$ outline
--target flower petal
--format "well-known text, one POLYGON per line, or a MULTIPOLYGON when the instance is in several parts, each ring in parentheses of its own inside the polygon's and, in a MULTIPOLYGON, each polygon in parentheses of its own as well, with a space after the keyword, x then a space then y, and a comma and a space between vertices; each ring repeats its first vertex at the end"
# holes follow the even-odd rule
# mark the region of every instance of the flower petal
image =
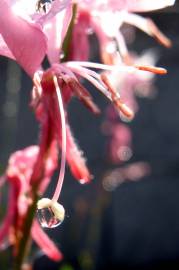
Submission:
POLYGON ((16 186, 17 194, 17 208, 19 216, 23 216, 26 213, 28 205, 28 200, 26 196, 27 193, 29 192, 30 188, 29 182, 32 174, 34 165, 36 161, 39 150, 40 149, 36 146, 31 146, 21 150, 17 151, 11 155, 6 173, 8 180, 11 184, 16 186))
POLYGON ((69 24, 71 20, 72 12, 71 6, 70 5, 67 9, 61 12, 54 17, 44 25, 44 30, 48 40, 48 50, 47 52, 48 58, 51 64, 55 63, 59 63, 60 59, 60 53, 64 38, 66 34, 69 24))
POLYGON ((63 256, 62 254, 57 247, 44 231, 42 229, 37 221, 38 220, 34 220, 31 231, 32 237, 45 254, 46 255, 51 259, 55 261, 59 261, 62 260, 63 256))
POLYGON ((29 75, 33 75, 33 74, 39 67, 45 55, 46 51, 46 40, 45 36, 39 27, 36 25, 26 21, 15 14, 10 6, 9 7, 5 0, 1 0, 0 17, 0 32, 4 40, 14 56, 19 64, 20 64, 29 75))
POLYGON ((92 176, 89 171, 86 165, 86 162, 82 154, 82 150, 81 152, 76 144, 70 129, 69 125, 66 126, 67 136, 67 161, 70 167, 70 169, 75 178, 81 183, 87 183, 91 180, 92 176))
POLYGON ((90 29, 90 16, 88 12, 84 11, 80 11, 77 18, 77 22, 74 24, 72 37, 69 55, 70 57, 68 58, 72 60, 83 61, 87 61, 89 57, 90 47, 89 41, 88 32, 90 29))
POLYGON ((140 29, 145 32, 149 35, 157 39, 158 41, 159 42, 166 47, 171 47, 172 44, 171 43, 170 39, 169 39, 162 33, 151 19, 141 17, 141 16, 135 14, 127 13, 126 13, 124 17, 124 22, 132 25, 140 29))

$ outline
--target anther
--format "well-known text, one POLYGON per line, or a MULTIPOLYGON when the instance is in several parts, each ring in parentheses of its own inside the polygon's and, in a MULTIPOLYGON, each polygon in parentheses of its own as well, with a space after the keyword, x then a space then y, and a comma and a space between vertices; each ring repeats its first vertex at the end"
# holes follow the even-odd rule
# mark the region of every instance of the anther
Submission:
POLYGON ((163 75, 167 74, 167 70, 163 68, 159 67, 144 65, 135 65, 135 67, 139 70, 144 71, 148 71, 156 74, 163 75))
POLYGON ((113 103, 118 110, 124 114, 127 118, 132 119, 134 117, 134 113, 133 112, 121 99, 119 93, 117 93, 115 89, 114 89, 109 81, 109 80, 106 74, 102 73, 104 74, 101 74, 101 79, 107 88, 108 90, 111 94, 111 98, 113 103))

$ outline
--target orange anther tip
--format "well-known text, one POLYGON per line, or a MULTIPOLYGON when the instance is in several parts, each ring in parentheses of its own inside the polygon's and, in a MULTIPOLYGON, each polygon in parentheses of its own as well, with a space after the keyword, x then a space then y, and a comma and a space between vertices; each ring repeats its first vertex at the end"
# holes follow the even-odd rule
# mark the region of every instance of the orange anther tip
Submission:
POLYGON ((134 113, 126 104, 122 102, 118 102, 118 106, 120 111, 124 114, 124 116, 130 119, 131 121, 134 117, 134 113))
POLYGON ((156 74, 163 75, 167 74, 167 70, 163 68, 159 67, 150 66, 144 65, 136 65, 135 67, 139 70, 151 72, 156 74))

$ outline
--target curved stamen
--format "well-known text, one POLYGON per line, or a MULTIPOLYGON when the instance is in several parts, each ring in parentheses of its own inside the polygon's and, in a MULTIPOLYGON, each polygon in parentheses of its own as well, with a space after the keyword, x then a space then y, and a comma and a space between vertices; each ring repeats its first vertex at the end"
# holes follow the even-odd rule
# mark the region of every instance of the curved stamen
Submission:
POLYGON ((61 93, 56 76, 54 76, 53 79, 55 87, 58 100, 60 114, 61 120, 62 135, 61 152, 62 152, 61 157, 61 164, 59 176, 56 188, 53 196, 52 201, 58 201, 59 195, 60 195, 64 179, 65 172, 66 154, 66 130, 65 115, 64 110, 62 97, 61 93))
POLYGON ((122 65, 107 65, 93 62, 79 61, 69 61, 65 63, 65 65, 71 68, 71 67, 76 66, 80 66, 87 67, 91 68, 104 70, 109 71, 114 71, 116 69, 121 72, 125 72, 132 73, 136 71, 136 68, 132 66, 122 65))
POLYGON ((152 66, 148 65, 107 65, 98 63, 81 61, 69 61, 64 64, 72 69, 80 66, 82 67, 85 67, 110 71, 118 70, 120 72, 134 73, 138 70, 141 70, 157 74, 165 74, 167 73, 166 69, 159 67, 152 66))
POLYGON ((107 90, 106 90, 105 86, 101 80, 100 75, 93 71, 85 68, 83 67, 78 68, 76 67, 71 67, 71 70, 82 77, 87 80, 103 93, 107 98, 111 99, 111 97, 107 90))

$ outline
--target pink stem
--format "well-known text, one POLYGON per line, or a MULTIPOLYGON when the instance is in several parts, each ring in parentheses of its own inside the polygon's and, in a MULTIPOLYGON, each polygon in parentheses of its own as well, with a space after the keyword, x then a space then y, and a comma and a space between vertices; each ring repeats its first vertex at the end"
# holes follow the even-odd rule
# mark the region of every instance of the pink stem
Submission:
POLYGON ((66 130, 65 115, 64 110, 62 97, 61 93, 57 80, 56 76, 54 76, 53 79, 55 86, 58 99, 59 108, 60 112, 61 121, 62 131, 62 136, 61 153, 62 151, 61 158, 61 164, 59 176, 57 184, 54 195, 53 196, 52 200, 54 201, 58 201, 59 196, 61 192, 62 187, 64 179, 65 172, 66 154, 66 130))

